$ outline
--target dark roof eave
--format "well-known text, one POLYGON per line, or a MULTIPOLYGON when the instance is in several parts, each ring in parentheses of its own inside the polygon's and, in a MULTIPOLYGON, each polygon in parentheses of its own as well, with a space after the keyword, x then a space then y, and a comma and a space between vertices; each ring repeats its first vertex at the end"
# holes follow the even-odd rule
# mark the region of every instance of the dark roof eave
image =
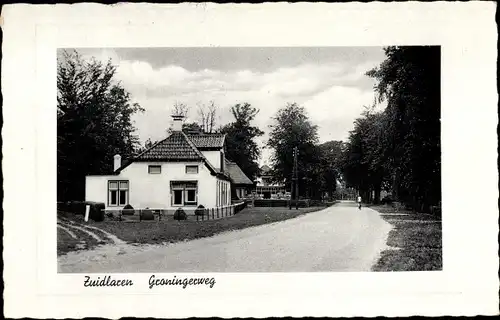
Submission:
POLYGON ((252 186, 255 184, 253 183, 234 183, 232 184, 236 187, 247 187, 252 186))
POLYGON ((222 147, 198 147, 196 148, 200 150, 201 151, 219 151, 224 148, 222 147))
POLYGON ((149 158, 144 158, 142 159, 137 159, 132 161, 135 162, 180 162, 195 161, 199 162, 204 160, 201 158, 155 158, 147 159, 149 158))
POLYGON ((232 180, 226 175, 222 173, 218 172, 214 173, 216 174, 212 174, 219 178, 221 178, 227 181, 232 182, 232 180))

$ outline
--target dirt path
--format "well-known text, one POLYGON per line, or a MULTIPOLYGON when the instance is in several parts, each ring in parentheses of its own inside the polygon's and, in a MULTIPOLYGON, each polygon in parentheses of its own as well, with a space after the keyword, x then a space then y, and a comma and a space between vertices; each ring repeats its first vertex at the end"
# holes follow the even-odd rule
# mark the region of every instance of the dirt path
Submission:
POLYGON ((392 226, 382 219, 379 213, 369 208, 357 209, 354 203, 347 202, 301 217, 276 223, 229 232, 212 237, 168 245, 142 246, 120 245, 102 246, 95 250, 70 253, 59 258, 59 272, 66 272, 268 272, 291 271, 297 272, 318 271, 369 271, 379 258, 381 252, 385 247, 388 234, 392 226))

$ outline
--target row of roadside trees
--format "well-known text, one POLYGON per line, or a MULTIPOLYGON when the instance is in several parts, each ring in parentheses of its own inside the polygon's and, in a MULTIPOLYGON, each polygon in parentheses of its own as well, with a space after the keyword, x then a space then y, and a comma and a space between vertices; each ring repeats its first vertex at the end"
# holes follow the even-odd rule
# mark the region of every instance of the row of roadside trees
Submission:
POLYGON ((416 47, 385 47, 386 58, 379 67, 368 71, 366 75, 376 80, 375 91, 379 102, 386 101, 387 107, 382 111, 375 111, 375 106, 366 107, 364 112, 354 122, 354 126, 346 142, 331 141, 318 145, 317 127, 307 118, 304 108, 292 102, 278 111, 271 126, 270 138, 267 145, 274 150, 273 162, 274 175, 277 180, 284 180, 289 184, 292 176, 293 164, 293 149, 296 145, 299 149, 299 195, 311 198, 318 198, 327 191, 330 195, 335 191, 337 182, 343 182, 344 186, 356 189, 366 203, 379 203, 382 190, 388 192, 393 200, 399 201, 415 210, 429 211, 432 206, 440 204, 441 198, 440 98, 440 47, 420 46, 416 47))
MULTIPOLYGON (((385 49, 386 59, 378 68, 368 71, 366 75, 376 79, 375 91, 380 101, 387 100, 387 109, 377 113, 371 106, 357 119, 347 141, 330 141, 319 144, 318 127, 312 123, 303 107, 295 103, 289 103, 277 111, 270 126, 269 139, 266 146, 273 150, 272 165, 275 180, 290 186, 293 169, 293 148, 298 147, 299 196, 320 200, 325 193, 334 195, 338 181, 342 181, 345 186, 356 188, 367 202, 378 202, 382 190, 392 192, 392 196, 416 209, 425 211, 440 201, 441 188, 440 177, 440 47, 389 47, 385 49)), ((76 52, 64 54, 64 58, 58 64, 58 200, 83 200, 85 175, 111 172, 113 155, 119 153, 125 158, 131 157, 154 143, 150 141, 140 144, 131 119, 132 115, 145 111, 142 107, 133 102, 129 94, 114 78, 116 70, 109 60, 107 65, 95 60, 85 61, 76 52)), ((226 132, 227 157, 238 164, 251 179, 255 179, 259 172, 258 160, 261 154, 255 139, 265 133, 252 123, 260 110, 247 103, 236 104, 230 108, 234 121, 216 128, 215 119, 218 108, 213 101, 206 105, 197 106, 201 121, 184 123, 183 130, 191 132, 226 132)), ((188 107, 181 103, 173 105, 175 113, 187 113, 188 107)))
POLYGON ((381 190, 386 190, 392 193, 393 198, 416 210, 429 211, 430 207, 439 204, 441 199, 441 159, 440 136, 440 47, 419 46, 417 47, 385 47, 386 59, 379 67, 369 71, 367 75, 378 80, 375 89, 379 101, 386 100, 387 106, 384 111, 376 112, 371 108, 367 108, 360 118, 356 119, 343 152, 342 169, 343 175, 348 185, 355 187, 366 201, 378 203, 381 190))

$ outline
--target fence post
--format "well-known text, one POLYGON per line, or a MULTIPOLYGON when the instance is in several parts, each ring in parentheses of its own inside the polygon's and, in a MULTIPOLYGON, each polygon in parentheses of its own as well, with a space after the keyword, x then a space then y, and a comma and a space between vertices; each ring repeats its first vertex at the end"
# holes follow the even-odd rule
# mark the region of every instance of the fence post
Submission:
POLYGON ((217 214, 217 218, 219 218, 219 207, 216 208, 217 214))
POLYGON ((202 218, 202 222, 203 220, 204 222, 205 212, 203 212, 202 218))
POLYGON ((142 209, 139 209, 139 220, 142 221, 142 209))
POLYGON ((212 219, 215 219, 214 212, 212 209, 212 219))

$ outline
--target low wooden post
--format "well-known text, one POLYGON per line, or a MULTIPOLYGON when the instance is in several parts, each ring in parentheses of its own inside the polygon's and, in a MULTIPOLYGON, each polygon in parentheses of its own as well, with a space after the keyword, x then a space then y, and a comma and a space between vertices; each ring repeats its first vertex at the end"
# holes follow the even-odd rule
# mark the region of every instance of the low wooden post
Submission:
POLYGON ((205 213, 203 213, 202 217, 202 221, 204 221, 205 213))
POLYGON ((212 219, 215 219, 214 211, 212 209, 212 219))

